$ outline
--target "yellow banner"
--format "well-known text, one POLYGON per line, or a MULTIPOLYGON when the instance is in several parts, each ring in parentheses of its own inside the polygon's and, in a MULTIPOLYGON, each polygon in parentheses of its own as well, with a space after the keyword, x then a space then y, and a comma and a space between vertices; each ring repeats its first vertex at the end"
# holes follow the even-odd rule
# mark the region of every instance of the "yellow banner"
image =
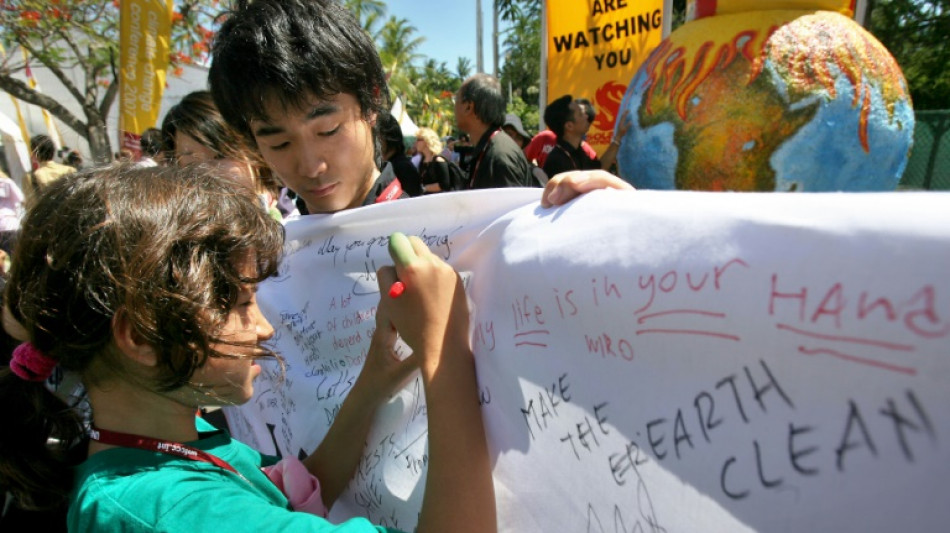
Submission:
MULTIPOLYGON (((44 108, 40 108, 48 134, 54 145, 57 151, 63 146, 62 138, 49 111, 44 108)), ((33 75, 29 63, 29 58, 26 48, 21 48, 24 61, 24 71, 28 81, 28 85, 37 93, 41 92, 38 82, 33 75)), ((21 129, 25 131, 25 124, 22 120, 22 116, 19 115, 19 107, 17 104, 17 112, 21 122, 21 129)), ((29 136, 23 139, 29 144, 29 136)))
POLYGON ((593 102, 597 114, 586 140, 601 155, 612 140, 613 129, 626 88, 639 66, 662 39, 664 10, 664 0, 546 0, 547 76, 547 101, 552 101, 568 93, 575 98, 587 98, 593 102))
POLYGON ((138 140, 142 131, 157 124, 162 95, 165 85, 169 54, 173 0, 121 0, 120 5, 120 130, 122 147, 132 150, 137 156, 140 151, 138 140))

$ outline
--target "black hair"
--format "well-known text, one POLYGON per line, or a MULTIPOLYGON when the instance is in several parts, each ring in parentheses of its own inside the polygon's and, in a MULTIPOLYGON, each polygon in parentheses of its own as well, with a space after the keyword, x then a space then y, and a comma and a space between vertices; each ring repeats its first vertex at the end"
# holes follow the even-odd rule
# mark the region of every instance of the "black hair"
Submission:
MULTIPOLYGON (((215 102, 227 122, 253 144, 254 140, 249 124, 254 119, 266 120, 265 104, 274 99, 288 109, 305 107, 310 96, 325 99, 343 93, 354 95, 365 118, 374 113, 381 115, 389 109, 389 96, 384 72, 375 44, 349 11, 337 2, 330 0, 238 0, 236 7, 231 11, 217 33, 212 46, 212 62, 209 72, 209 86, 215 102)), ((379 165, 379 145, 376 141, 376 158, 379 165)))
POLYGON ((596 110, 590 100, 586 98, 579 98, 574 101, 583 106, 583 110, 587 118, 588 122, 593 123, 596 117, 596 110))
POLYGON ((474 114, 484 123, 492 129, 501 127, 505 121, 506 105, 504 94, 497 79, 487 74, 481 73, 472 76, 465 80, 459 90, 459 96, 462 102, 472 102, 474 109, 474 114))
POLYGON ((38 134, 31 138, 30 141, 31 151, 39 162, 45 162, 53 160, 56 152, 55 144, 49 136, 42 134, 38 134))
POLYGON ((570 105, 573 100, 572 96, 568 94, 561 97, 548 104, 544 112, 544 119, 545 123, 556 135, 560 139, 564 133, 565 124, 573 119, 570 105))
POLYGON ((71 166, 77 169, 77 170, 81 170, 83 165, 83 159, 81 154, 76 150, 71 150, 66 156, 65 161, 64 161, 66 165, 71 166))
POLYGON ((405 153, 406 150, 405 141, 400 125, 395 117, 388 113, 385 113, 379 116, 379 135, 382 146, 382 152, 385 159, 389 159, 391 153, 405 153))
POLYGON ((150 157, 154 157, 160 154, 163 148, 162 135, 161 129, 153 128, 147 128, 142 134, 140 140, 140 146, 144 155, 150 157))

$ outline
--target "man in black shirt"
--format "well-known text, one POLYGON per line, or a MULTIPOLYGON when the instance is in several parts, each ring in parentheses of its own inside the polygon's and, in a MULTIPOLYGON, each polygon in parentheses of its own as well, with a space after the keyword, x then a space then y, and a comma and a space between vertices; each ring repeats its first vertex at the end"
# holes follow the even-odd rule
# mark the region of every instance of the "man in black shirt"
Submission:
POLYGON ((601 164, 599 159, 593 159, 580 148, 581 141, 591 126, 586 114, 579 104, 569 95, 564 95, 547 106, 544 113, 545 124, 556 134, 557 142, 544 163, 543 169, 550 177, 562 172, 577 170, 600 169, 601 164))
POLYGON ((576 100, 570 95, 564 95, 548 105, 544 113, 544 121, 557 137, 557 143, 545 160, 543 169, 548 176, 553 176, 559 173, 576 170, 609 169, 615 160, 620 141, 627 128, 626 124, 618 130, 616 135, 601 158, 593 158, 580 146, 591 125, 590 116, 594 113, 586 100, 576 100))
POLYGON ((539 186, 541 184, 534 178, 529 164, 521 149, 501 128, 505 120, 505 101, 500 85, 496 79, 486 74, 475 74, 464 81, 455 98, 455 114, 458 127, 478 141, 473 151, 473 159, 468 181, 465 185, 466 189, 539 186))

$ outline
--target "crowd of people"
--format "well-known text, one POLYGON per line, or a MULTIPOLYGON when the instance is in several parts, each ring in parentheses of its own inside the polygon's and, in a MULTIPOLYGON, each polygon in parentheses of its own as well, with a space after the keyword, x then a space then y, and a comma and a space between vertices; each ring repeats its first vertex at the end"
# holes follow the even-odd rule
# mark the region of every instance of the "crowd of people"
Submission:
POLYGON ((0 372, 4 433, 0 438, 0 486, 6 492, 5 523, 23 516, 32 528, 46 518, 52 530, 89 531, 386 531, 358 517, 334 526, 326 514, 354 475, 376 409, 417 369, 420 373, 428 406, 428 470, 417 531, 494 531, 497 526, 491 467, 477 395, 466 300, 459 275, 416 238, 394 233, 388 241, 392 264, 378 271, 380 298, 369 356, 325 438, 305 458, 276 460, 237 441, 195 415, 203 406, 243 404, 250 399, 262 360, 284 357, 293 365, 300 354, 273 354, 265 344, 275 331, 256 305, 258 284, 276 273, 283 245, 281 224, 307 214, 336 212, 427 193, 484 188, 545 186, 541 205, 560 204, 597 187, 630 188, 607 172, 563 173, 559 170, 592 170, 611 162, 610 153, 569 167, 562 157, 557 173, 540 178, 536 170, 558 160, 554 150, 580 154, 587 109, 567 96, 569 116, 551 114, 553 142, 539 148, 546 161, 524 155, 533 145, 520 122, 506 117, 504 96, 496 79, 479 73, 464 81, 455 98, 457 128, 475 143, 465 159, 429 129, 420 131, 414 146, 420 164, 414 165, 389 110, 385 75, 372 40, 339 3, 320 0, 259 0, 240 4, 222 24, 213 46, 208 90, 189 94, 164 116, 160 127, 142 134, 142 160, 76 170, 55 162, 42 138, 31 143, 37 164, 25 195, 0 179, 0 216, 6 216, 6 197, 20 201, 19 230, 0 227, 12 257, 3 302, 2 355, 10 361, 0 372), (79 376, 85 410, 51 384, 57 372, 79 376), (392 356, 397 333, 414 351, 402 362, 392 356), (398 282, 405 288, 402 295, 388 292, 398 282))

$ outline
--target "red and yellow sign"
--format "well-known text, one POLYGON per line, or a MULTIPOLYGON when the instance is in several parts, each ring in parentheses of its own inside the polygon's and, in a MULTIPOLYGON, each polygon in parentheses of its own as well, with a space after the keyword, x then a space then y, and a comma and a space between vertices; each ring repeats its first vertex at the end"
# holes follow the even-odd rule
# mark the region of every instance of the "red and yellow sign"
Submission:
POLYGON ((598 112, 587 137, 587 141, 601 154, 611 142, 614 127, 627 86, 640 65, 663 38, 664 0, 548 0, 546 4, 547 74, 547 100, 551 101, 566 94, 591 100, 598 112))
POLYGON ((165 84, 169 53, 173 0, 123 0, 120 4, 120 127, 122 146, 139 154, 139 135, 146 129, 155 125, 157 121, 165 84))

